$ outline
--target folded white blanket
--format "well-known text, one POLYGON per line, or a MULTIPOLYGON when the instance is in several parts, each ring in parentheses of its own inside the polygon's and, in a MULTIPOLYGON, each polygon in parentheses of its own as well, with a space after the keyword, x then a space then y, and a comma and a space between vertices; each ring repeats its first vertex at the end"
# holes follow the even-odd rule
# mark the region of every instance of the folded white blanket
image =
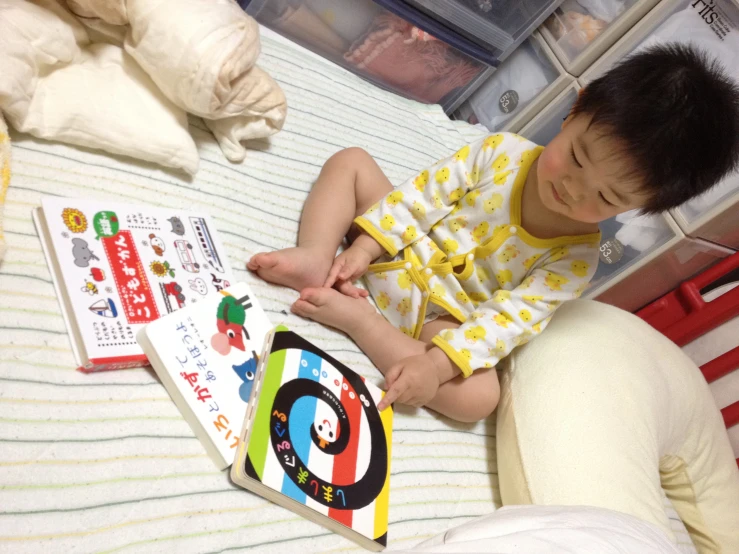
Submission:
POLYGON ((258 26, 233 0, 69 0, 69 5, 91 29, 90 33, 72 13, 55 0, 0 0, 0 107, 13 127, 40 137, 131 156, 196 173, 199 159, 195 144, 188 132, 186 111, 205 118, 229 161, 242 161, 247 153, 241 141, 270 136, 281 129, 286 115, 286 101, 277 83, 254 64, 260 52, 258 26), (91 44, 92 38, 114 44, 91 44))
POLYGON ((602 508, 553 506, 508 506, 488 515, 451 529, 404 552, 420 553, 443 552, 513 554, 592 554, 680 554, 658 527, 631 516, 602 508))

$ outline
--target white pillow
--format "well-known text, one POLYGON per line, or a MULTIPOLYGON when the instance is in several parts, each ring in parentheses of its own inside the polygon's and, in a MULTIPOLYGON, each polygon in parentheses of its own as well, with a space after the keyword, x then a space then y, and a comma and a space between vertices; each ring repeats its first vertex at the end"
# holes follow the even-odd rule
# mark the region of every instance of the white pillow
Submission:
POLYGON ((199 158, 195 143, 189 134, 186 113, 169 101, 148 76, 128 54, 120 48, 105 44, 94 44, 82 49, 74 63, 63 66, 39 78, 25 118, 10 121, 17 129, 41 138, 95 148, 154 162, 169 167, 180 168, 193 175, 198 170, 199 158))
POLYGON ((504 504, 577 505, 601 507, 629 514, 658 526, 675 539, 663 506, 662 488, 686 526, 699 553, 739 553, 739 473, 720 414, 699 369, 677 346, 632 314, 598 302, 581 300, 565 304, 558 310, 546 332, 512 354, 505 363, 501 381, 501 397, 497 417, 497 449, 501 497, 504 504))

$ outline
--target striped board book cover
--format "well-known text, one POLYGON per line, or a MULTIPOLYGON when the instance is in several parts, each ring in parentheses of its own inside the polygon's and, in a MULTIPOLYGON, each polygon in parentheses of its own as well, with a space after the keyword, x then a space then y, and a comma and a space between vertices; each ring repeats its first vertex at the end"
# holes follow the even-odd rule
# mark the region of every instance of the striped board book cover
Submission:
POLYGON ((377 406, 384 392, 311 343, 280 324, 267 335, 242 430, 241 442, 230 474, 235 483, 308 519, 350 539, 368 550, 382 551, 387 543, 390 461, 393 411, 391 407, 379 412, 377 406))

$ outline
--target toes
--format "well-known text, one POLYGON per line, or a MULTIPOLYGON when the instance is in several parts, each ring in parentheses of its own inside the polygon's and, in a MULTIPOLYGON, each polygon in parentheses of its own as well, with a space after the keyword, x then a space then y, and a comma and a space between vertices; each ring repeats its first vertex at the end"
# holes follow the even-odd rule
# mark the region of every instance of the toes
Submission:
POLYGON ((310 318, 319 309, 309 302, 305 301, 299 298, 297 301, 293 303, 291 307, 291 311, 295 314, 302 317, 310 318))
POLYGON ((300 300, 307 302, 317 307, 323 306, 327 304, 335 294, 339 294, 338 291, 327 288, 306 288, 301 291, 300 296, 300 300))
POLYGON ((274 267, 278 262, 278 256, 273 252, 269 253, 261 253, 257 254, 250 259, 247 265, 248 268, 253 270, 260 269, 268 269, 274 267))

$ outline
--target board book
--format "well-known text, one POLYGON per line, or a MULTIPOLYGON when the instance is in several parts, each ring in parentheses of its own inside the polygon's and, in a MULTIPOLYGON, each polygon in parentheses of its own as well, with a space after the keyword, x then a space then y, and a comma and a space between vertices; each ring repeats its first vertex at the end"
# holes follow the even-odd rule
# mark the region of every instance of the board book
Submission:
POLYGON ((231 470, 232 480, 239 485, 354 541, 368 549, 378 551, 385 547, 387 539, 392 418, 392 407, 379 413, 377 406, 384 392, 332 357, 284 326, 279 326, 268 335, 244 422, 239 450, 231 470))
POLYGON ((182 414, 220 470, 232 464, 236 453, 242 425, 256 374, 258 361, 265 339, 272 326, 246 283, 237 284, 193 306, 186 307, 149 324, 139 331, 137 338, 157 374, 182 414))
POLYGON ((234 281, 229 265, 211 219, 202 213, 188 213, 172 209, 134 206, 105 201, 44 197, 41 208, 34 209, 33 216, 69 333, 78 368, 86 372, 145 366, 148 361, 134 338, 140 328, 166 314, 213 296, 234 281))

